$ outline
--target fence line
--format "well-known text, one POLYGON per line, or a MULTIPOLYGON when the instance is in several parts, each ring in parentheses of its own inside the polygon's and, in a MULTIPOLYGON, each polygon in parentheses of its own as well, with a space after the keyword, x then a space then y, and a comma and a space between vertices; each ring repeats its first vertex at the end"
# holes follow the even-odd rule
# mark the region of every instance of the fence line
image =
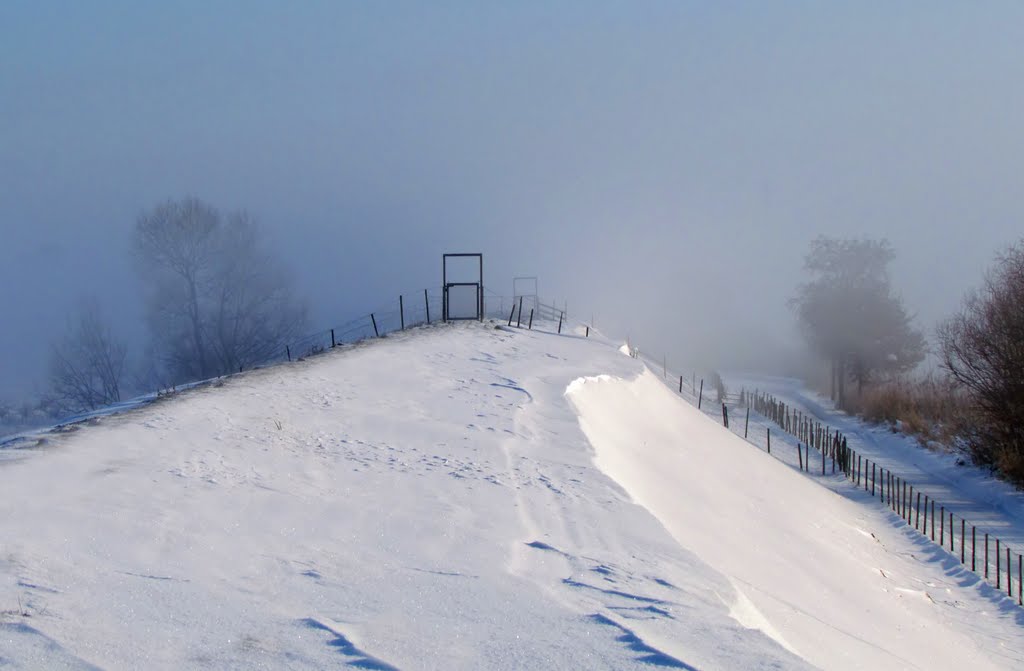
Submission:
MULTIPOLYGON (((879 501, 928 540, 945 549, 980 578, 1024 606, 1024 553, 1014 551, 997 537, 985 531, 979 548, 977 526, 951 512, 947 514, 945 506, 909 482, 850 448, 846 436, 841 432, 764 392, 756 390, 752 393, 742 390, 737 403, 758 414, 797 440, 798 470, 811 474, 811 448, 820 456, 820 475, 825 476, 838 473, 853 486, 879 501), (994 546, 995 559, 993 567, 989 550, 994 546)), ((769 433, 767 450, 771 453, 769 433)))

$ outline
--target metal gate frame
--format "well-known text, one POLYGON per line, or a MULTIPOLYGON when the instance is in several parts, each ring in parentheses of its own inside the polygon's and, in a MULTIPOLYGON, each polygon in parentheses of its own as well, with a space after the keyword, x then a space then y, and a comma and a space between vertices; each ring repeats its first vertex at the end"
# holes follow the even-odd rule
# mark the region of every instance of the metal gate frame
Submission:
POLYGON ((484 317, 483 257, 482 253, 444 253, 443 257, 442 314, 443 321, 468 320, 474 320, 483 321, 484 317), (473 317, 453 317, 449 315, 449 303, 448 296, 450 287, 475 286, 477 290, 477 315, 473 317), (449 257, 457 258, 474 257, 478 258, 478 282, 448 282, 447 265, 449 257))

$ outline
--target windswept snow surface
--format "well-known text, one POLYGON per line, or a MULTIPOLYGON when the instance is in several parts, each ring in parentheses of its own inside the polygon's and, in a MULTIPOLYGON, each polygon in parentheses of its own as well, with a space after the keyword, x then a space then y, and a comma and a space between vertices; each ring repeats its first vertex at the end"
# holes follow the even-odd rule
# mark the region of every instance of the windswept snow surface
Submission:
POLYGON ((310 360, 239 375, 59 434, 0 465, 0 664, 16 668, 370 668, 374 669, 671 668, 1008 668, 1022 663, 1021 611, 981 588, 966 587, 882 512, 834 495, 739 440, 687 406, 607 340, 470 323, 414 331, 330 352, 310 360))
MULTIPOLYGON (((832 403, 809 389, 798 379, 772 376, 730 375, 727 381, 731 390, 743 388, 767 391, 780 400, 847 436, 850 448, 893 473, 945 507, 947 512, 955 512, 958 526, 961 516, 977 527, 979 539, 986 531, 1012 547, 1016 578, 1016 555, 1024 551, 1024 493, 1005 482, 999 481, 985 469, 963 464, 958 455, 925 449, 914 439, 880 425, 870 425, 836 409, 832 403)), ((995 561, 993 544, 990 565, 994 573, 995 561)))
POLYGON ((413 331, 325 354, 307 361, 239 375, 62 434, 0 465, 0 664, 18 668, 255 668, 492 669, 585 668, 800 668, 805 665, 767 636, 740 626, 730 614, 738 598, 729 579, 677 544, 657 520, 593 465, 593 453, 563 392, 576 378, 597 374, 634 378, 641 365, 597 339, 466 324, 413 331))
POLYGON ((574 382, 566 393, 579 412, 581 427, 596 449, 596 464, 623 486, 635 501, 656 515, 682 547, 724 574, 733 586, 728 596, 736 621, 762 632, 815 666, 832 669, 889 668, 953 669, 1020 668, 1024 663, 1024 611, 994 589, 982 583, 871 500, 855 501, 836 494, 733 434, 673 393, 649 370, 630 378, 599 376, 574 382))

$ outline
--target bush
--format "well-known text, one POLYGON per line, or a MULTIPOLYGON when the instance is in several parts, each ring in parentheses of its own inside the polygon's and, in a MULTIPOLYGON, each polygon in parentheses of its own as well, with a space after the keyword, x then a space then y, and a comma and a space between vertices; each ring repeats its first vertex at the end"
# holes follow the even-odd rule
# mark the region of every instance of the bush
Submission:
POLYGON ((997 257, 995 266, 987 273, 981 288, 966 297, 960 311, 938 327, 938 337, 944 366, 953 380, 968 394, 977 413, 976 420, 966 434, 972 456, 977 463, 991 465, 1017 484, 1024 484, 1024 244, 1018 243, 997 257))
POLYGON ((716 391, 717 402, 721 404, 725 402, 727 394, 727 391, 723 380, 717 371, 713 371, 710 377, 710 381, 713 387, 716 391))
POLYGON ((972 424, 972 410, 970 398, 947 379, 930 375, 919 378, 901 378, 867 388, 862 395, 848 398, 853 411, 869 422, 891 424, 903 433, 916 437, 924 446, 936 441, 950 447, 959 442, 972 424))

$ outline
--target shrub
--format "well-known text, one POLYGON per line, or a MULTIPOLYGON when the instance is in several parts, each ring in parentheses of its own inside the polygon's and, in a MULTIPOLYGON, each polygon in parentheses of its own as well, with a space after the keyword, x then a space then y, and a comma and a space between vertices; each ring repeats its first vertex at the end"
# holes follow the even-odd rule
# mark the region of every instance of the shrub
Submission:
POLYGON ((960 311, 938 327, 938 337, 944 366, 951 377, 971 398, 977 417, 967 436, 971 454, 976 462, 993 466, 1014 482, 1024 485, 1024 240, 998 256, 994 267, 986 274, 982 287, 965 298, 960 311))

